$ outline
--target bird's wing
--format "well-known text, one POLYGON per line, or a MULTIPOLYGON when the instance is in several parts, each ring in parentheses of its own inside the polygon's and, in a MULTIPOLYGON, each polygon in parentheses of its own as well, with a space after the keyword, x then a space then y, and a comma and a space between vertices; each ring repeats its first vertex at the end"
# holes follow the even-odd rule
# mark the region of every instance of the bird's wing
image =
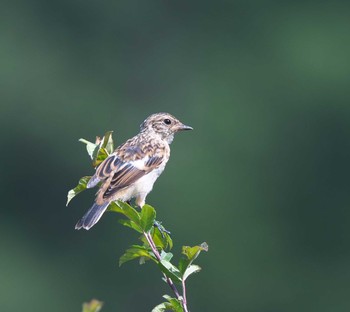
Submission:
POLYGON ((100 181, 103 181, 107 179, 115 168, 114 163, 116 155, 112 154, 107 158, 98 166, 94 175, 92 176, 87 184, 87 188, 91 188, 96 186, 100 181))
POLYGON ((135 160, 123 161, 117 153, 113 153, 103 162, 100 165, 97 169, 95 175, 90 180, 88 184, 88 188, 94 187, 100 181, 104 183, 99 192, 103 194, 103 198, 109 197, 119 190, 132 184, 140 178, 158 167, 162 164, 164 157, 160 155, 146 156, 140 159, 135 160))
POLYGON ((110 183, 107 182, 101 189, 103 193, 102 197, 105 199, 112 196, 119 190, 128 186, 132 184, 142 177, 160 166, 163 161, 163 157, 153 156, 148 158, 129 162, 128 163, 122 162, 119 159, 120 164, 120 168, 111 176, 110 183))

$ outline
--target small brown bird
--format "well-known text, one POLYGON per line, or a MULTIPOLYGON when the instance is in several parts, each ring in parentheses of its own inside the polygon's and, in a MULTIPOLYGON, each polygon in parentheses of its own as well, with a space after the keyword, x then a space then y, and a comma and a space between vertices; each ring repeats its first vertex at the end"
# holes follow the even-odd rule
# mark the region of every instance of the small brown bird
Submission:
POLYGON ((146 197, 153 187, 153 184, 163 171, 170 156, 170 145, 173 140, 175 133, 182 130, 192 130, 193 128, 185 125, 173 116, 167 113, 158 113, 150 116, 140 125, 140 133, 128 140, 117 148, 113 153, 100 164, 95 173, 87 184, 87 188, 91 188, 102 182, 101 186, 97 193, 96 199, 94 204, 76 225, 74 229, 79 229, 83 228, 87 230, 97 223, 111 202, 117 200, 128 201, 135 197, 135 204, 141 208, 145 203, 146 197))

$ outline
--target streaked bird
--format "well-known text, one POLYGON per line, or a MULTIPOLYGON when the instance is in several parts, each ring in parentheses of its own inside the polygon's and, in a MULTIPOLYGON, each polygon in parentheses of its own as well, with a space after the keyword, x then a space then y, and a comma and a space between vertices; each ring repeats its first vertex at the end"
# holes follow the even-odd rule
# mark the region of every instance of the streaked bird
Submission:
POLYGON ((134 198, 136 205, 141 208, 145 203, 146 197, 151 191, 156 180, 163 171, 170 156, 170 145, 176 132, 184 130, 192 130, 193 128, 185 125, 173 116, 167 113, 157 113, 150 116, 141 124, 139 134, 138 134, 121 145, 100 164, 95 173, 87 184, 87 188, 92 188, 101 182, 94 204, 75 226, 75 230, 83 228, 87 230, 97 223, 111 202, 118 200, 127 202, 134 198))

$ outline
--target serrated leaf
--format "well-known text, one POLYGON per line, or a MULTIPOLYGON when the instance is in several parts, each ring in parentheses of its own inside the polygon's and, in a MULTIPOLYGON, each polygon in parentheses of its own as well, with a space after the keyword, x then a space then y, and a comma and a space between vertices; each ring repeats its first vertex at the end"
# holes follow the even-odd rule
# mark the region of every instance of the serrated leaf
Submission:
POLYGON ((139 213, 132 207, 126 203, 125 203, 121 201, 116 201, 118 202, 113 202, 109 205, 108 210, 111 211, 120 213, 124 215, 132 221, 138 226, 141 228, 141 218, 139 213))
POLYGON ((86 186, 91 177, 92 176, 85 176, 80 179, 77 186, 69 191, 67 197, 66 207, 67 205, 68 207, 69 202, 77 195, 86 189, 86 186))
POLYGON ((181 282, 182 278, 181 271, 180 273, 179 269, 168 261, 164 260, 161 260, 158 264, 160 268, 165 275, 170 278, 175 282, 181 282))
POLYGON ((141 226, 144 232, 149 232, 153 226, 155 221, 156 216, 156 212, 154 208, 151 206, 146 204, 142 207, 140 215, 141 217, 141 226))
POLYGON ((130 220, 123 219, 119 219, 118 222, 125 226, 129 227, 133 229, 142 234, 143 232, 143 230, 134 222, 130 220))
POLYGON ((201 269, 202 268, 197 265, 192 265, 194 264, 190 265, 189 265, 183 275, 183 280, 185 281, 191 274, 199 272, 201 269))
POLYGON ((120 257, 119 262, 119 266, 120 266, 124 263, 135 259, 138 258, 142 257, 151 259, 152 257, 149 250, 146 247, 138 245, 133 245, 128 249, 127 249, 125 253, 120 257))
POLYGON ((99 312, 101 309, 103 305, 103 302, 99 301, 95 299, 94 299, 87 303, 85 303, 83 304, 83 308, 82 312, 99 312))

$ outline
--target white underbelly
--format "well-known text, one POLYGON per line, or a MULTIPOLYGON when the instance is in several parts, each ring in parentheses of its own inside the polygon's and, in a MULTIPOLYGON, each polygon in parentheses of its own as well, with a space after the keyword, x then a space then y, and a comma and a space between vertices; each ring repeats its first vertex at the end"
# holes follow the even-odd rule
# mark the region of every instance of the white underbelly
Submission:
POLYGON ((127 201, 131 199, 131 198, 140 197, 146 197, 148 193, 152 191, 154 183, 163 171, 165 167, 165 164, 154 170, 142 177, 134 183, 126 188, 120 191, 117 198, 123 201, 127 201))

